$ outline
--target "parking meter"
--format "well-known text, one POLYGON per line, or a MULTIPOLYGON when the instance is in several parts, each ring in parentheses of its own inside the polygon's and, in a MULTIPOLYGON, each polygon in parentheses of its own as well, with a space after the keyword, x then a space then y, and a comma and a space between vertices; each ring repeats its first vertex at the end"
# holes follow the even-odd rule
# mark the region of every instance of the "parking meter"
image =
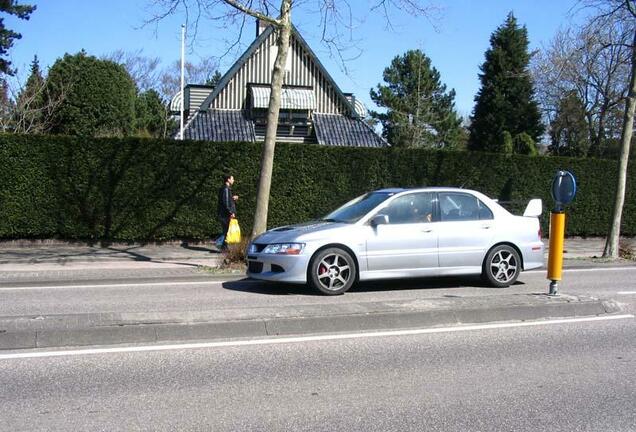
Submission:
POLYGON ((550 221, 549 242, 548 272, 547 277, 551 282, 549 288, 549 295, 554 296, 558 295, 558 283, 562 278, 563 251, 565 227, 565 216, 564 207, 572 201, 576 193, 576 181, 573 175, 567 171, 558 171, 553 180, 551 189, 551 193, 555 206, 551 213, 550 221))

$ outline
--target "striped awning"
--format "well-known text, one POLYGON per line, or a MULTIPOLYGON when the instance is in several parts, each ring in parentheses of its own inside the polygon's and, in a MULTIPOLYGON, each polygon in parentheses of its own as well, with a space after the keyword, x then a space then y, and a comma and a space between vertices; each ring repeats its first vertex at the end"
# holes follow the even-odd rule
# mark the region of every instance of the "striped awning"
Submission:
MULTIPOLYGON (((315 95, 313 89, 307 88, 283 88, 281 98, 281 109, 304 110, 315 110, 317 106, 315 95)), ((252 108, 263 109, 268 109, 271 91, 270 87, 251 86, 252 108)))

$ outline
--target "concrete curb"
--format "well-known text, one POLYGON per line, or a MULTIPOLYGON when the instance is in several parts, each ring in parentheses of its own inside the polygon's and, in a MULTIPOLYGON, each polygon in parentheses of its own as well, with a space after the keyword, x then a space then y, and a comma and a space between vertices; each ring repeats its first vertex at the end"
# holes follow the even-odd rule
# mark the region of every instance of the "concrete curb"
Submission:
POLYGON ((490 299, 463 299, 459 301, 445 299, 423 302, 382 303, 333 305, 327 308, 306 306, 302 310, 276 309, 265 310, 259 309, 219 313, 215 311, 195 313, 149 314, 94 314, 42 317, 0 317, 0 350, 10 350, 141 343, 160 343, 290 335, 418 328, 509 321, 517 322, 547 319, 598 316, 621 312, 621 306, 612 300, 567 296, 552 298, 542 295, 513 295, 502 301, 490 299))

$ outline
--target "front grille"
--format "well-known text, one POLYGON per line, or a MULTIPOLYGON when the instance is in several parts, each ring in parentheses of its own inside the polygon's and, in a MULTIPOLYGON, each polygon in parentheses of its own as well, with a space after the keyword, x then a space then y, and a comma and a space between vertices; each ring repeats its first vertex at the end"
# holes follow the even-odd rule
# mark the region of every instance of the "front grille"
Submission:
POLYGON ((251 273, 261 273, 263 269, 263 262, 249 261, 248 266, 248 271, 251 273))

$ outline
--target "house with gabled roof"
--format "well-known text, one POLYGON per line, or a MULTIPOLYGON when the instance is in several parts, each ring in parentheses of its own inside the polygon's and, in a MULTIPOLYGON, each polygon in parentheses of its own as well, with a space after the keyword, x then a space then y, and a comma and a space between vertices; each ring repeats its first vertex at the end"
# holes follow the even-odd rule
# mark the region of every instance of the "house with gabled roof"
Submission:
MULTIPOLYGON (((333 146, 385 147, 389 144, 372 129, 364 120, 367 114, 365 106, 351 93, 343 93, 298 31, 293 27, 285 72, 276 142, 311 143, 333 146)), ((245 52, 226 73, 215 87, 188 85, 183 95, 173 100, 173 109, 183 102, 187 118, 184 131, 184 139, 212 141, 240 141, 255 142, 264 141, 272 71, 277 52, 275 28, 257 23, 257 36, 245 52)))

